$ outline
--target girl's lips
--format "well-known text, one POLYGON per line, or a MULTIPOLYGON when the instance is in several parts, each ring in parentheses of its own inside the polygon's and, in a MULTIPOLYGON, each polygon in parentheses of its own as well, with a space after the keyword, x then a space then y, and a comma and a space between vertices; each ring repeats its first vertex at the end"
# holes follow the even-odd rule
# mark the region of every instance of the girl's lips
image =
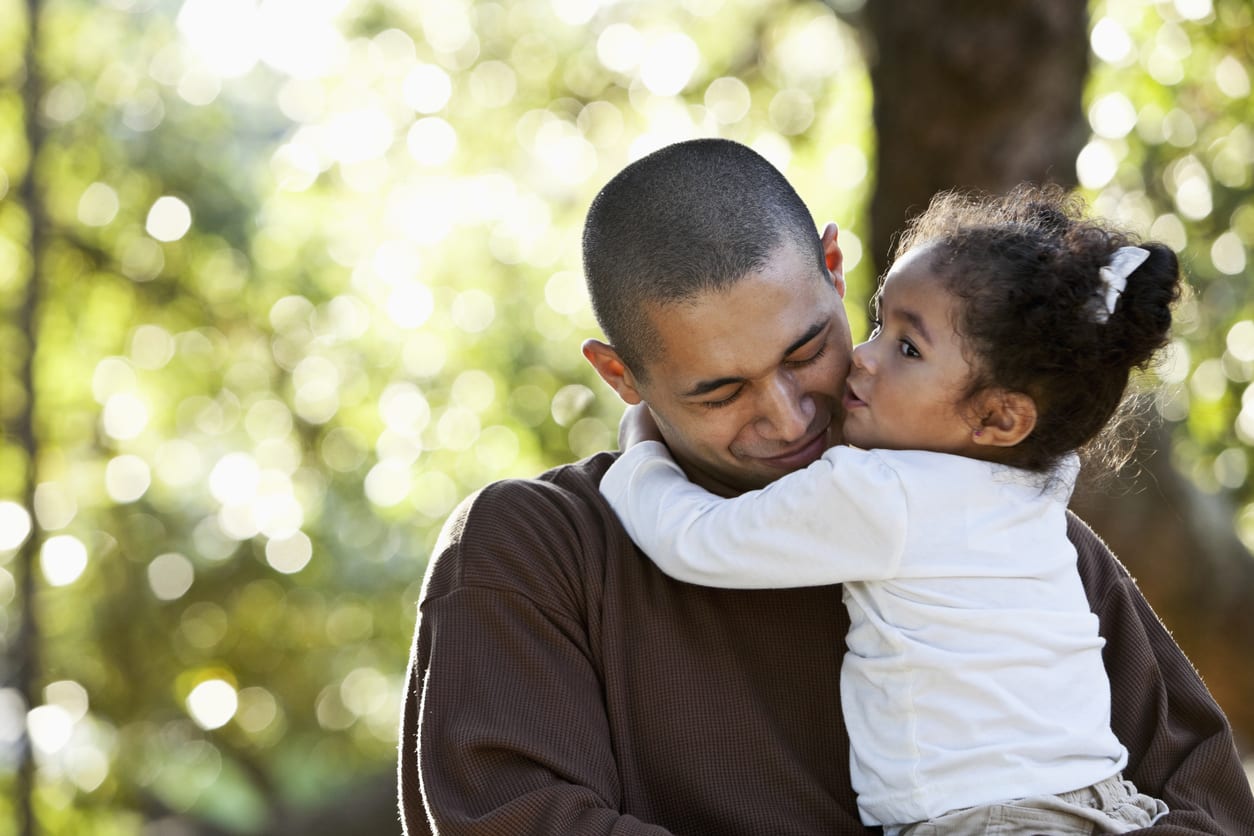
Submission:
POLYGON ((842 399, 842 405, 846 411, 854 408, 863 407, 867 405, 865 401, 858 397, 854 392, 852 388, 847 386, 842 399))

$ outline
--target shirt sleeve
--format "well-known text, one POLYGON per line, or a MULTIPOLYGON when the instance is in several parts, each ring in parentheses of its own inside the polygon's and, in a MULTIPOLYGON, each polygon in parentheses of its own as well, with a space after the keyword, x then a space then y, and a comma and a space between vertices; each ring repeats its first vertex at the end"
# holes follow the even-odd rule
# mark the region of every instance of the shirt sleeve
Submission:
POLYGON ((401 730, 399 776, 400 811, 406 836, 671 836, 670 831, 619 812, 624 803, 602 691, 577 594, 551 555, 572 554, 579 541, 559 513, 548 513, 534 486, 516 485, 497 496, 470 502, 451 517, 428 570, 410 659, 401 730))
POLYGON ((898 475, 878 456, 849 448, 833 448, 805 469, 784 476, 763 489, 724 499, 688 481, 663 444, 653 441, 634 445, 615 461, 601 482, 601 489, 636 544, 668 575, 686 582, 723 588, 746 589, 816 586, 893 577, 900 563, 907 531, 907 497, 898 475))
POLYGON ((1097 536, 1074 515, 1069 515, 1068 533, 1077 548, 1079 569, 1106 644, 1103 654, 1111 686, 1111 726, 1130 754, 1125 774, 1141 791, 1161 798, 1171 811, 1150 829, 1157 836, 1187 836, 1250 833, 1254 817, 1254 794, 1240 761, 1230 725, 1195 670, 1124 569, 1097 536))

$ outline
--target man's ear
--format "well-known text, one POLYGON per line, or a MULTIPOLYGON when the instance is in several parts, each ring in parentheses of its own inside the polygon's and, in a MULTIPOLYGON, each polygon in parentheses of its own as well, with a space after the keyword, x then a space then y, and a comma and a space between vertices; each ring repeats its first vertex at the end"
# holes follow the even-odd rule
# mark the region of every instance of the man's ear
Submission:
POLYGON ((821 244, 827 269, 831 275, 835 286, 840 297, 844 298, 846 290, 843 268, 843 253, 838 244, 838 235, 839 231, 837 225, 829 222, 824 229, 821 238, 821 244))
POLYGON ((619 396, 624 402, 630 405, 640 403, 643 399, 634 376, 611 345, 595 339, 588 339, 582 345, 582 353, 598 374, 619 396))
POLYGON ((997 447, 1012 447, 1026 439, 1034 429, 1038 415, 1034 400, 1025 393, 1000 389, 994 389, 980 395, 977 402, 979 410, 976 414, 977 423, 973 430, 972 439, 978 445, 997 447))

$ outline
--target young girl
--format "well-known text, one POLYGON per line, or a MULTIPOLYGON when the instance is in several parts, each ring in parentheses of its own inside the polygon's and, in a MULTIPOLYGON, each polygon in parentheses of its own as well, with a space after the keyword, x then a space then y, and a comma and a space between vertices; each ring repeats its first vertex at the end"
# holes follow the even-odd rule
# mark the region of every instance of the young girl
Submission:
POLYGON ((668 574, 683 581, 727 588, 777 588, 841 583, 851 622, 839 688, 850 738, 852 775, 863 822, 891 834, 1120 833, 1151 825, 1167 808, 1120 777, 1128 754, 1109 728, 1110 697, 1096 618, 1090 610, 1066 533, 1065 509, 1080 465, 1076 451, 1093 443, 1119 410, 1132 369, 1143 367, 1166 341, 1180 281, 1177 258, 1161 243, 1134 244, 1127 235, 1081 218, 1081 205, 1058 190, 1023 187, 998 200, 942 194, 908 228, 875 300, 878 320, 870 339, 855 348, 844 401, 843 441, 807 468, 734 499, 722 499, 688 482, 663 445, 651 440, 631 447, 612 465, 600 486, 635 541, 668 574))

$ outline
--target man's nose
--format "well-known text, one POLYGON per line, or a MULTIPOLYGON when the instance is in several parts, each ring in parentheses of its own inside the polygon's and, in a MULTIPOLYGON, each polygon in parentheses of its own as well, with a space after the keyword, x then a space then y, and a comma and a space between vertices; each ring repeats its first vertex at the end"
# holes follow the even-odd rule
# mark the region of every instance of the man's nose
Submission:
POLYGON ((804 392, 792 375, 780 374, 763 391, 761 405, 760 433, 769 438, 786 441, 794 441, 803 437, 814 417, 814 400, 804 392))

